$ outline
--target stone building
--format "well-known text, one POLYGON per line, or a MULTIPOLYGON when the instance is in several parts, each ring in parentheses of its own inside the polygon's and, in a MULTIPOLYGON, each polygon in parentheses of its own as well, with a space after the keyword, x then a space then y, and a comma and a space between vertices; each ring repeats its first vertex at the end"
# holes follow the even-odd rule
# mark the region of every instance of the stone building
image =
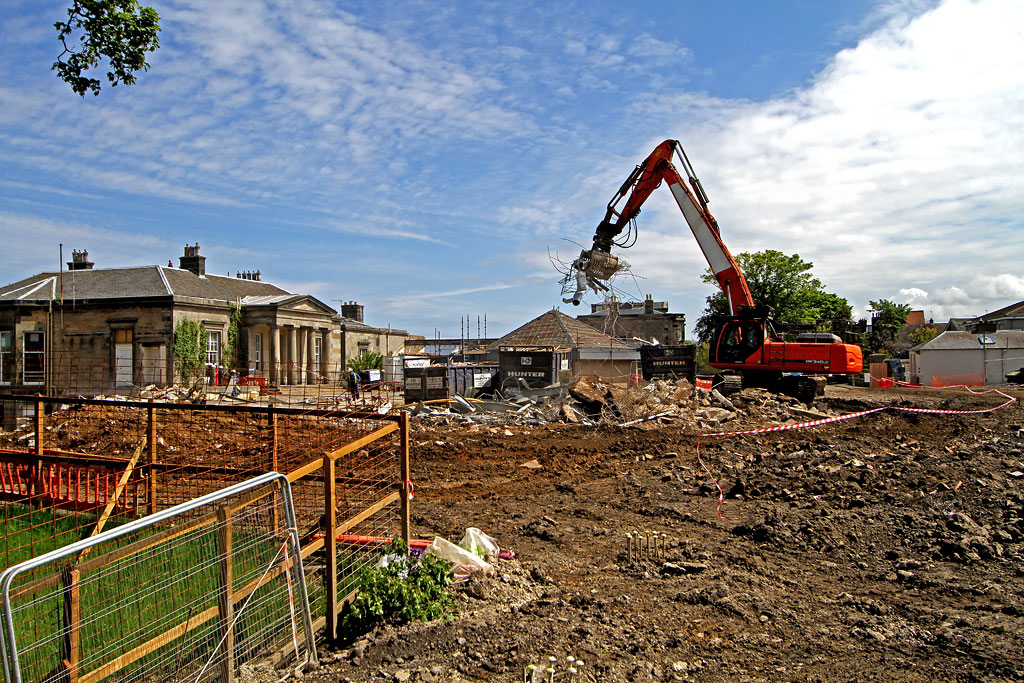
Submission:
POLYGON ((612 382, 627 383, 638 373, 639 353, 634 347, 607 335, 553 308, 543 314, 505 335, 488 346, 487 351, 496 360, 500 360, 501 353, 528 353, 534 350, 543 350, 551 353, 559 364, 549 382, 559 379, 567 381, 573 377, 583 375, 597 376, 612 382))
POLYGON ((174 331, 184 319, 202 323, 207 335, 201 341, 209 369, 224 366, 229 333, 237 333, 239 353, 233 364, 240 374, 262 377, 277 385, 310 384, 336 378, 349 358, 368 349, 384 353, 403 346, 407 333, 397 329, 382 330, 362 323, 362 307, 353 303, 343 310, 359 320, 347 318, 309 294, 294 294, 263 280, 260 271, 239 273, 234 277, 208 274, 198 245, 186 246, 178 267, 150 266, 96 269, 85 252, 75 252, 66 272, 43 272, 0 288, 0 392, 23 391, 93 395, 152 384, 163 385, 175 382, 174 331), (240 321, 232 329, 232 311, 240 310, 240 321))
POLYGON ((591 313, 576 316, 578 320, 610 336, 621 339, 639 339, 664 345, 677 345, 683 343, 685 336, 685 315, 681 313, 669 313, 667 302, 654 300, 648 293, 644 302, 622 302, 613 297, 604 302, 593 304, 591 313))

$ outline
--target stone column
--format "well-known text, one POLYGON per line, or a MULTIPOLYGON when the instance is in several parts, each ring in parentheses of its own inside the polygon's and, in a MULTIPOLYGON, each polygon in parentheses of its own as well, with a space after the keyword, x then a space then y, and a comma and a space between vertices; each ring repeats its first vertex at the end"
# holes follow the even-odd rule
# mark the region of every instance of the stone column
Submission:
POLYGON ((288 384, 293 385, 299 383, 297 360, 297 335, 298 331, 296 327, 290 325, 289 330, 289 334, 288 373, 288 384))
POLYGON ((286 331, 282 326, 278 326, 274 332, 277 342, 277 350, 275 354, 276 360, 276 366, 275 371, 278 385, 282 386, 286 384, 287 378, 285 367, 285 357, 287 341, 286 335, 286 331))
POLYGON ((297 346, 295 356, 296 362, 297 384, 307 384, 306 369, 306 346, 307 328, 299 326, 297 336, 297 346))
POLYGON ((320 373, 329 381, 337 381, 337 379, 331 375, 330 356, 330 328, 321 328, 319 331, 322 340, 321 345, 321 352, 320 373))
POLYGON ((310 327, 306 328, 307 350, 306 363, 308 382, 313 383, 317 382, 320 372, 316 364, 315 349, 315 339, 317 335, 317 329, 310 327))
POLYGON ((269 361, 268 375, 270 383, 274 384, 278 384, 280 380, 279 373, 280 364, 281 360, 280 355, 280 346, 281 342, 280 327, 273 324, 270 328, 270 333, 268 343, 269 347, 267 357, 269 361))

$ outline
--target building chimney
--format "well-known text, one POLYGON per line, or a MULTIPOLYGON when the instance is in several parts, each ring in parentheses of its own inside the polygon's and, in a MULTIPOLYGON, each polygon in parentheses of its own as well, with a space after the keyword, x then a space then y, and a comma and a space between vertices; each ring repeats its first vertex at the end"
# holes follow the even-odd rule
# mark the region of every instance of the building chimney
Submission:
POLYGON ((350 302, 344 302, 341 308, 341 313, 342 317, 348 318, 359 322, 363 322, 363 313, 364 307, 356 302, 354 300, 350 302))
POLYGON ((644 305, 644 314, 648 315, 654 314, 655 310, 653 298, 651 294, 646 294, 644 305))
POLYGON ((89 261, 88 253, 85 249, 81 251, 72 251, 72 261, 67 263, 68 269, 72 271, 77 270, 90 270, 94 268, 94 263, 89 261))
POLYGON ((258 270, 255 271, 236 271, 236 278, 239 279, 254 281, 261 281, 261 272, 258 270))
POLYGON ((194 246, 185 245, 184 255, 179 258, 179 266, 181 269, 188 270, 199 276, 205 276, 205 262, 206 258, 200 255, 200 248, 197 242, 194 246))

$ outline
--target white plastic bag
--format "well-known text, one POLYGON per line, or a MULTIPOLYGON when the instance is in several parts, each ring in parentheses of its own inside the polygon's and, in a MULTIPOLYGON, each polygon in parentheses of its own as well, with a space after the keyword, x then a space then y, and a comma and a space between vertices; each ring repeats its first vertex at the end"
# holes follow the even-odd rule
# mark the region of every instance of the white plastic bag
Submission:
POLYGON ((465 580, 472 572, 481 571, 489 575, 493 570, 492 565, 473 553, 462 548, 441 537, 435 537, 433 543, 426 548, 426 553, 435 555, 454 564, 453 570, 456 580, 465 580))
POLYGON ((466 531, 465 535, 459 543, 459 547, 487 560, 493 561, 493 558, 497 557, 500 549, 495 539, 487 535, 479 529, 474 527, 469 527, 466 531))

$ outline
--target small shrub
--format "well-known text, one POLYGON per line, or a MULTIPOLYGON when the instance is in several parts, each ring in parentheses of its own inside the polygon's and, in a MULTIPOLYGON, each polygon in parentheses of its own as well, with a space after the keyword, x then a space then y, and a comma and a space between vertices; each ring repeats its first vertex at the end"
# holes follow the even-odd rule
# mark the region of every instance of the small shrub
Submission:
POLYGON ((357 593, 353 601, 346 606, 341 616, 338 635, 344 640, 351 640, 383 623, 405 623, 417 620, 426 621, 446 617, 456 605, 448 589, 452 580, 449 562, 432 555, 425 555, 417 561, 409 559, 407 546, 399 539, 394 539, 384 554, 391 559, 386 567, 370 567, 363 570, 356 581, 357 593))
POLYGON ((188 384, 195 378, 202 375, 204 371, 207 333, 205 327, 202 323, 189 319, 182 319, 174 329, 174 365, 176 373, 181 382, 188 384))
POLYGON ((348 367, 355 371, 374 369, 381 369, 383 364, 383 357, 380 353, 372 351, 367 351, 357 357, 351 358, 347 363, 348 367))

